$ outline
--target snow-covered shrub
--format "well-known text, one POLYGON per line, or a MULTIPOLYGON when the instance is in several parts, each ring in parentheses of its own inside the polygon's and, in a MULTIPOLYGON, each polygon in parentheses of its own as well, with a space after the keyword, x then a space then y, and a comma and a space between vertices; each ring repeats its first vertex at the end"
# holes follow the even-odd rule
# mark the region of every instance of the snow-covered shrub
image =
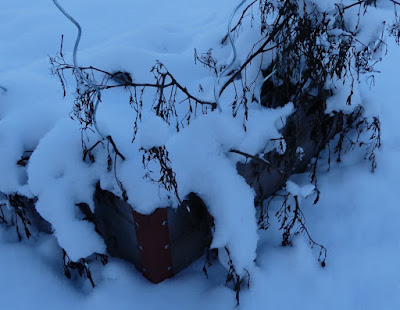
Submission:
MULTIPOLYGON (((99 119, 98 124, 106 138, 96 132, 95 121, 98 91, 83 81, 74 65, 67 62, 62 50, 50 59, 53 74, 58 75, 66 96, 68 85, 76 81, 75 101, 71 105, 71 114, 54 118, 49 114, 48 122, 14 128, 6 118, 0 122, 1 134, 9 130, 13 134, 0 139, 1 148, 9 150, 2 167, 10 173, 0 178, 0 191, 8 195, 18 194, 36 200, 36 209, 44 219, 51 223, 55 236, 71 262, 78 262, 94 253, 105 254, 105 245, 90 222, 85 221, 77 205, 85 204, 94 212, 93 195, 97 184, 128 202, 139 212, 148 214, 161 206, 176 206, 191 193, 196 193, 206 204, 214 222, 213 240, 210 247, 220 250, 220 258, 229 270, 228 280, 232 280, 237 292, 244 279, 248 279, 255 264, 258 227, 268 228, 268 202, 251 180, 252 176, 244 179, 236 169, 249 160, 262 161, 265 169, 274 170, 280 175, 279 183, 287 186, 281 211, 277 214, 282 223, 284 245, 290 244, 290 237, 299 232, 306 232, 299 197, 303 191, 286 182, 293 172, 294 161, 300 154, 305 163, 317 155, 310 168, 314 189, 318 192, 315 175, 320 149, 337 133, 335 152, 340 160, 341 152, 356 145, 367 146, 368 157, 376 168, 374 151, 379 145, 379 119, 363 113, 363 97, 358 83, 373 80, 376 74, 374 66, 385 52, 384 34, 388 32, 399 36, 399 23, 395 14, 394 21, 386 20, 386 9, 396 9, 399 3, 395 1, 258 0, 243 4, 230 28, 235 40, 237 57, 229 68, 226 63, 232 52, 227 35, 221 33, 221 44, 197 48, 194 59, 208 68, 200 81, 183 80, 159 60, 150 70, 151 80, 136 81, 135 68, 109 68, 81 67, 82 73, 102 91, 102 106, 109 98, 114 101, 107 119, 99 119), (299 140, 302 119, 310 120, 308 125, 311 131, 299 140), (309 153, 299 141, 312 141, 309 153), (22 135, 32 127, 39 128, 28 137, 22 135), (125 106, 132 107, 127 114, 125 106)), ((87 273, 84 263, 80 270, 87 273)), ((5 219, 0 212, 0 221, 5 219)))

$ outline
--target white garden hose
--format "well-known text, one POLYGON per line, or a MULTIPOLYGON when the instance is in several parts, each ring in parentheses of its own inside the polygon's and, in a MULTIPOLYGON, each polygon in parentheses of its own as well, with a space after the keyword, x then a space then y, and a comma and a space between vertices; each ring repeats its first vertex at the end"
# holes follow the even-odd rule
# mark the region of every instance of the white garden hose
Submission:
MULTIPOLYGON (((222 109, 219 103, 220 95, 218 92, 218 86, 220 82, 220 79, 225 76, 228 71, 232 66, 235 62, 237 57, 237 50, 233 40, 232 33, 232 26, 231 28, 233 18, 236 14, 237 12, 240 8, 247 0, 243 0, 235 9, 231 15, 228 25, 228 36, 232 49, 233 53, 233 57, 230 63, 229 64, 222 72, 218 77, 214 85, 214 96, 218 110, 219 110, 221 113, 222 109)), ((261 95, 263 84, 269 79, 276 73, 276 70, 273 70, 268 76, 263 79, 258 88, 258 98, 260 105, 261 103, 261 95)))
POLYGON ((273 70, 270 74, 266 76, 260 84, 258 88, 258 96, 259 104, 261 104, 261 98, 262 88, 265 82, 269 79, 275 74, 277 70, 273 70))
MULTIPOLYGON (((57 0, 53 0, 54 3, 61 12, 76 26, 78 30, 78 34, 75 43, 73 53, 73 61, 75 69, 78 74, 82 80, 86 82, 90 87, 94 89, 97 94, 96 101, 94 105, 93 118, 93 123, 96 131, 103 139, 107 139, 105 135, 101 131, 98 127, 96 117, 96 115, 101 98, 101 92, 99 88, 83 74, 81 70, 78 65, 77 58, 77 52, 81 37, 82 32, 80 24, 70 15, 61 7, 57 0)), ((220 95, 218 92, 218 87, 221 78, 225 76, 229 69, 232 67, 236 60, 237 56, 237 52, 236 47, 233 40, 232 34, 232 23, 233 19, 237 12, 240 8, 247 0, 242 0, 232 13, 229 20, 228 27, 228 36, 231 46, 233 52, 233 56, 231 61, 221 73, 218 77, 214 85, 214 96, 218 110, 222 113, 222 109, 219 103, 220 95)), ((261 93, 264 82, 268 80, 276 71, 275 70, 265 78, 262 82, 259 87, 259 101, 261 104, 261 93)), ((3 91, 7 91, 7 89, 0 86, 3 91)))
POLYGON ((101 98, 101 92, 99 88, 83 74, 81 70, 78 65, 77 58, 77 52, 82 32, 81 27, 78 22, 63 9, 57 1, 58 0, 53 0, 54 3, 61 12, 76 26, 78 30, 78 34, 76 39, 74 48, 73 53, 73 61, 75 69, 78 74, 83 81, 87 83, 91 88, 95 90, 96 94, 96 101, 94 105, 93 118, 93 122, 96 132, 100 135, 102 139, 106 139, 107 140, 106 136, 102 133, 98 127, 96 119, 96 115, 97 111, 101 98))
POLYGON ((219 103, 220 95, 218 92, 219 90, 217 89, 221 78, 225 76, 228 71, 232 66, 235 62, 237 57, 237 51, 233 40, 232 33, 231 35, 232 30, 231 26, 233 18, 237 12, 240 8, 247 0, 242 0, 241 2, 235 9, 231 15, 228 25, 228 36, 231 46, 233 53, 233 57, 230 63, 229 64, 222 72, 218 77, 214 85, 214 96, 218 110, 222 113, 222 109, 219 103))

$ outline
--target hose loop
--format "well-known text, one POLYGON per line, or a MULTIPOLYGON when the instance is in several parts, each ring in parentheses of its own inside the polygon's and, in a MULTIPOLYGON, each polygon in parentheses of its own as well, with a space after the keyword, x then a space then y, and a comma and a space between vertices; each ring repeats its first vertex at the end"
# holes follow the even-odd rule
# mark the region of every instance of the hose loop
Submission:
POLYGON ((95 90, 96 94, 96 101, 94 105, 93 118, 93 123, 96 131, 100 136, 104 140, 109 140, 107 136, 102 133, 97 124, 96 115, 101 98, 101 92, 97 85, 96 85, 85 76, 81 70, 78 65, 77 58, 77 53, 82 33, 81 25, 69 14, 68 14, 58 2, 57 0, 53 0, 54 3, 61 12, 76 26, 78 30, 78 34, 75 43, 73 53, 73 61, 75 69, 81 79, 90 87, 95 90))
POLYGON ((258 92, 258 96, 259 104, 261 104, 261 98, 262 88, 265 82, 268 80, 275 74, 277 70, 275 68, 270 74, 266 76, 260 84, 259 87, 258 92))
POLYGON ((229 20, 228 27, 228 36, 231 46, 233 53, 233 57, 231 61, 221 73, 218 77, 214 85, 214 96, 216 103, 219 112, 222 112, 222 109, 219 103, 220 95, 218 92, 218 86, 220 82, 220 79, 226 75, 235 62, 237 57, 237 50, 231 33, 232 31, 232 26, 231 28, 232 21, 237 12, 240 8, 247 0, 242 0, 232 13, 229 20))

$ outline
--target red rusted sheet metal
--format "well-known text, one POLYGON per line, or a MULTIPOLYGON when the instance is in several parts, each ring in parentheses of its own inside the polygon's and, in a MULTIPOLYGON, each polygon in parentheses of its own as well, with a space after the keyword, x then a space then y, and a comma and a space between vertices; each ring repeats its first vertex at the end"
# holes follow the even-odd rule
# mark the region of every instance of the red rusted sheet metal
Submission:
POLYGON ((160 208, 149 215, 144 215, 132 210, 132 212, 135 224, 136 235, 138 243, 139 252, 143 275, 155 284, 173 276, 171 252, 168 223, 168 214, 166 208, 160 208))

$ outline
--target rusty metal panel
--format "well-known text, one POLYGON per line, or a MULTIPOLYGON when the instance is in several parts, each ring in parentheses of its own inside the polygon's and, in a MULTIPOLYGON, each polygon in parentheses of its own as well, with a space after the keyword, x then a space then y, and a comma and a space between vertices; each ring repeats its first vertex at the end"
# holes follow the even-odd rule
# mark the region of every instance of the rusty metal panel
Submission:
POLYGON ((168 225, 168 213, 166 208, 159 208, 149 215, 144 215, 137 212, 132 209, 132 212, 135 223, 136 236, 138 241, 138 246, 143 275, 154 283, 158 283, 168 278, 173 276, 171 253, 168 225))

